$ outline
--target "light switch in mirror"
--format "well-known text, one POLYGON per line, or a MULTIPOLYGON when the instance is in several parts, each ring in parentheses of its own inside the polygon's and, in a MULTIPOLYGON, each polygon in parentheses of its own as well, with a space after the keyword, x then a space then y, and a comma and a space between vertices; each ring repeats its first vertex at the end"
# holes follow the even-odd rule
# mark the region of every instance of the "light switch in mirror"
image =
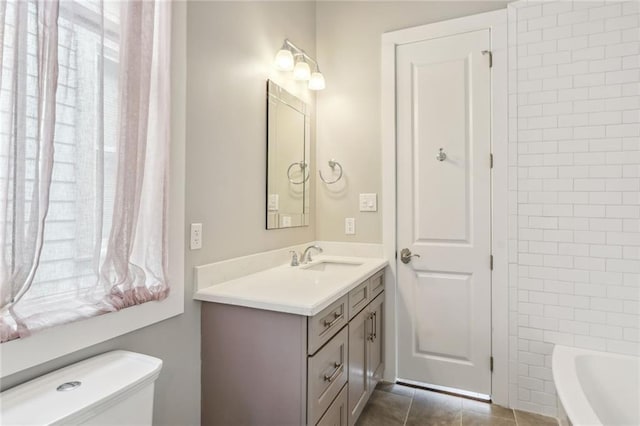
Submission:
POLYGON ((267 84, 267 183, 266 206, 266 229, 273 229, 304 226, 309 226, 309 187, 312 174, 309 163, 310 135, 310 112, 307 104, 272 81, 268 79, 267 84))

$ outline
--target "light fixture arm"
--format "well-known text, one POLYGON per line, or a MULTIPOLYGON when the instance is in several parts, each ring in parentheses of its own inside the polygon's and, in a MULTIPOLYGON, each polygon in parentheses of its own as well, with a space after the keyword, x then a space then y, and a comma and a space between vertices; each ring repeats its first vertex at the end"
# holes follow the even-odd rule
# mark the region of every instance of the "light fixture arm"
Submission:
POLYGON ((294 55, 302 55, 304 59, 305 60, 314 64, 316 71, 320 72, 319 66, 317 61, 309 55, 302 49, 298 47, 289 40, 285 39, 283 44, 283 48, 286 46, 291 50, 294 55))

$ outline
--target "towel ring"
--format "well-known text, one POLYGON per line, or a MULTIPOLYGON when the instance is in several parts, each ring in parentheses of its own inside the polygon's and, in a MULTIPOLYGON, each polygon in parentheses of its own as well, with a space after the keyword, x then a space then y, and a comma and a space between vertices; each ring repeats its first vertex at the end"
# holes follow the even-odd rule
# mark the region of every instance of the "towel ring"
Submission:
POLYGON ((287 176, 290 183, 298 185, 307 182, 310 176, 308 171, 307 168, 308 167, 306 162, 302 161, 300 162, 294 162, 290 164, 287 170, 287 176), (294 166, 299 166, 303 174, 303 180, 299 181, 295 181, 291 176, 291 171, 294 166))
POLYGON ((332 170, 332 172, 335 172, 336 165, 339 169, 339 174, 337 178, 333 180, 328 180, 323 177, 322 172, 323 171, 319 170, 319 175, 322 181, 327 184, 333 184, 337 182, 342 178, 343 174, 343 169, 339 162, 333 159, 332 159, 327 162, 329 166, 332 170))

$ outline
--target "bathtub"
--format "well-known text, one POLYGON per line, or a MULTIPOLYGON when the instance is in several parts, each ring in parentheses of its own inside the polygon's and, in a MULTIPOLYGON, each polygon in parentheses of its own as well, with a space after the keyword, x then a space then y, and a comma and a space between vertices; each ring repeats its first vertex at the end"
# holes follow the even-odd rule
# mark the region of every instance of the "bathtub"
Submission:
POLYGON ((607 353, 556 345, 553 352, 552 361, 553 376, 560 404, 561 423, 572 424, 578 426, 596 425, 635 426, 640 425, 640 358, 632 356, 607 353), (563 413, 570 422, 562 422, 563 413))

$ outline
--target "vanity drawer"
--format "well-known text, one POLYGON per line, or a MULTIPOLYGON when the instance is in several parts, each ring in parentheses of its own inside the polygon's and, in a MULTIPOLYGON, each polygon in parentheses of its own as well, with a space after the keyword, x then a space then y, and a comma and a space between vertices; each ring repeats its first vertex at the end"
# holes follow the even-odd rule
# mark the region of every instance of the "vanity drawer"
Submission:
POLYGON ((312 317, 308 318, 308 353, 313 354, 339 330, 348 323, 347 315, 348 311, 347 307, 348 299, 348 295, 345 295, 330 305, 319 313, 312 317))
POLYGON ((317 424, 317 426, 348 426, 348 393, 347 391, 348 385, 345 385, 317 424))
POLYGON ((349 320, 356 316, 371 300, 370 291, 369 280, 366 280, 355 288, 349 292, 349 320))
POLYGON ((348 328, 344 328, 319 351, 313 356, 308 357, 307 404, 307 423, 314 426, 332 403, 347 381, 348 375, 348 328))
POLYGON ((370 299, 372 300, 379 294, 383 291, 385 286, 384 275, 384 269, 375 274, 368 280, 369 286, 370 299))

